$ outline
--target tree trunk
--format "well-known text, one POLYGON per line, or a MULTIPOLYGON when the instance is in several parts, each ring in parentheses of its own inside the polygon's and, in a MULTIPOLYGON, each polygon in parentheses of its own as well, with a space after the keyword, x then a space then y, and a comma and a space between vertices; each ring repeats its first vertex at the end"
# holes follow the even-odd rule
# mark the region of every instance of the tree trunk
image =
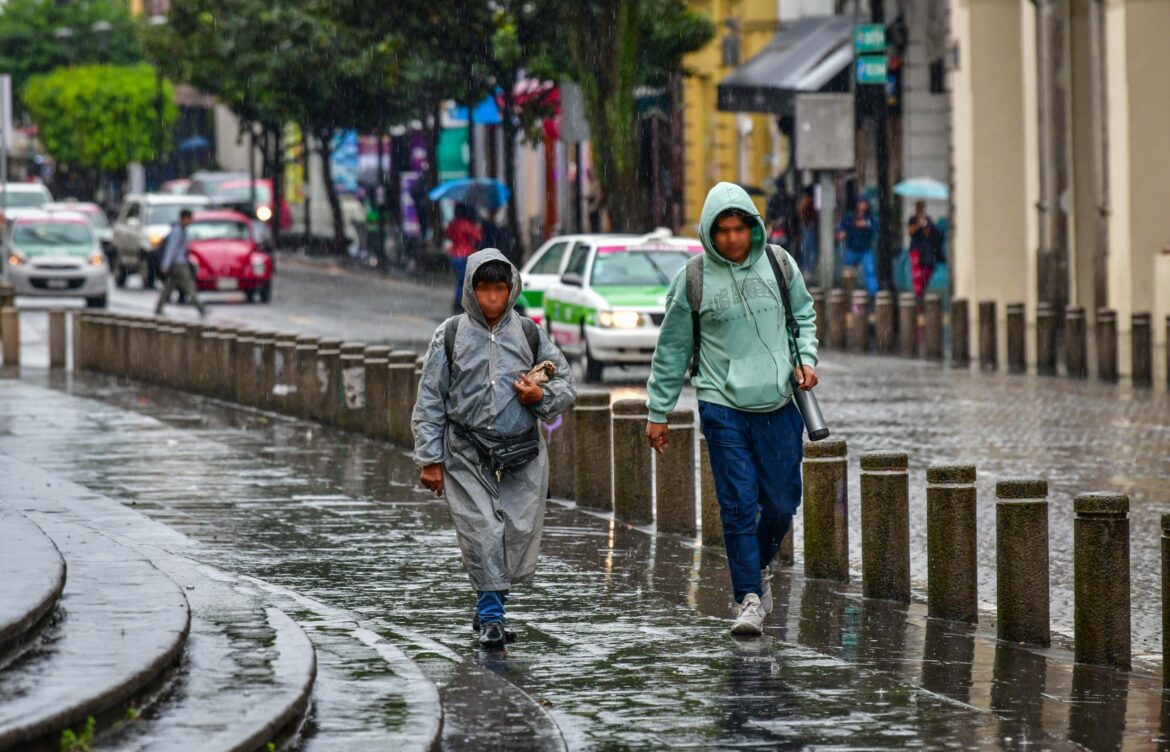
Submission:
MULTIPOLYGON (((511 76, 505 78, 501 119, 503 127, 504 155, 504 181, 511 194, 508 205, 507 214, 515 257, 522 261, 527 254, 521 230, 516 188, 516 142, 518 134, 518 127, 513 117, 514 105, 513 91, 516 75, 514 71, 511 76)), ((501 249, 507 254, 509 249, 501 249)))
POLYGON ((319 142, 318 152, 322 170, 322 177, 331 211, 333 226, 333 252, 337 255, 344 255, 346 246, 346 240, 344 219, 338 193, 331 174, 331 161, 332 147, 331 143, 334 132, 330 129, 321 129, 315 132, 315 136, 319 142))
POLYGON ((386 175, 384 166, 386 125, 384 116, 380 114, 376 131, 377 145, 376 153, 377 163, 377 186, 375 190, 374 201, 377 219, 377 241, 376 256, 383 261, 386 261, 386 241, 387 233, 386 212, 387 194, 386 175))
POLYGON ((284 154, 283 135, 279 125, 270 129, 272 148, 271 156, 273 212, 270 223, 274 248, 280 248, 283 215, 282 208, 284 201, 284 154))

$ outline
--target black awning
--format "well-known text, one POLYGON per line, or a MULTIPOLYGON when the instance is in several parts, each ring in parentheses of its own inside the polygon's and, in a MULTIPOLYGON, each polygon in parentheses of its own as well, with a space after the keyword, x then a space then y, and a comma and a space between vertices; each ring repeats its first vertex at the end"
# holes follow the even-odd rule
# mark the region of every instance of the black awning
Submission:
POLYGON ((782 25, 770 43, 760 52, 727 76, 717 87, 717 108, 724 111, 793 114, 795 94, 800 93, 847 90, 853 55, 853 20, 845 16, 820 16, 802 18, 782 25))

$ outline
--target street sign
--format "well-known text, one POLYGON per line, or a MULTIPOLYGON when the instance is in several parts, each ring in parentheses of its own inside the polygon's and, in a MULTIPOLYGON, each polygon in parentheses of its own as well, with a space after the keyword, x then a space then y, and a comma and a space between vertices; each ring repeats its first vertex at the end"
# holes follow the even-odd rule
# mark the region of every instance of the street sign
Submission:
POLYGON ((885 26, 881 24, 863 24, 855 27, 854 34, 854 50, 858 55, 869 53, 884 52, 886 48, 885 26))
POLYGON ((885 55, 866 55, 857 57, 856 62, 856 79, 858 84, 876 84, 885 85, 887 81, 887 61, 885 55))

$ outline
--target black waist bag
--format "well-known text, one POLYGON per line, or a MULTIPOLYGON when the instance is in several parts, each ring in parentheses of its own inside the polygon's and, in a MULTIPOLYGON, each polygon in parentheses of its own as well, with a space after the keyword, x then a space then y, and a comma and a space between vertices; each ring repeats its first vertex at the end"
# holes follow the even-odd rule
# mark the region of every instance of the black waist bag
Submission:
POLYGON ((453 422, 455 433, 474 447, 483 465, 487 467, 499 483, 505 473, 513 473, 529 463, 539 455, 540 443, 538 429, 534 427, 529 433, 518 436, 504 436, 493 432, 471 429, 453 422))

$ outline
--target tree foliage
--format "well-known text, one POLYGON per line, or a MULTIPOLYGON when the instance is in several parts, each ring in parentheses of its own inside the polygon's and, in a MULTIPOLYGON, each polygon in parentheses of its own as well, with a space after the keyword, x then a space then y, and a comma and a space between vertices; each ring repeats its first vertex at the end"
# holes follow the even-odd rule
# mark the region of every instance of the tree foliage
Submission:
POLYGON ((39 137, 47 150, 59 163, 83 170, 113 172, 123 171, 131 162, 149 162, 155 160, 160 139, 165 154, 168 148, 172 126, 178 115, 170 83, 162 82, 162 121, 160 125, 158 107, 159 98, 158 81, 154 69, 145 63, 131 66, 93 65, 62 68, 30 78, 23 89, 25 106, 39 127, 39 137))

